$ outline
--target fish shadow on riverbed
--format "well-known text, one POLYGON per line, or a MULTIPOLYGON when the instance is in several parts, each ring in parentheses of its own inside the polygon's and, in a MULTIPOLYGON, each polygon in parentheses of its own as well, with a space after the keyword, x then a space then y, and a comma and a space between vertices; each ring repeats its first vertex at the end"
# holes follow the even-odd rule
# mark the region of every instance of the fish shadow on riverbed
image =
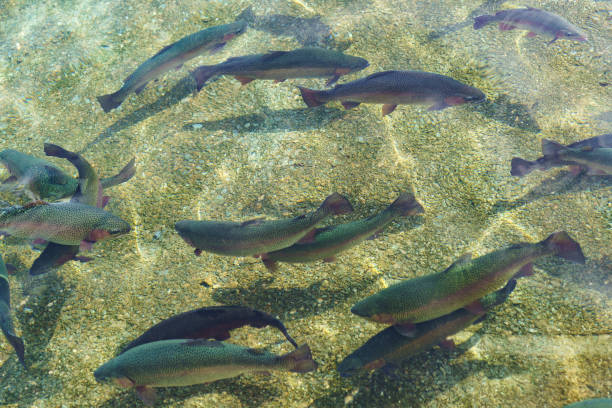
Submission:
MULTIPOLYGON (((375 283, 375 277, 370 277, 360 280, 356 280, 351 287, 336 288, 332 289, 322 287, 324 281, 317 281, 304 288, 287 288, 267 287, 275 280, 271 278, 258 280, 248 287, 228 288, 220 288, 214 290, 212 297, 216 302, 227 305, 242 305, 261 310, 276 316, 288 316, 285 318, 298 319, 310 316, 320 314, 341 304, 346 303, 348 299, 358 298, 360 292, 364 292, 375 283)), ((289 268, 292 266, 283 264, 279 267, 289 268)))
POLYGON ((495 12, 499 10, 500 6, 507 2, 509 0, 487 0, 469 14, 469 15, 464 21, 442 27, 430 33, 427 37, 431 40, 434 40, 462 29, 466 27, 472 27, 474 22, 475 17, 486 14, 495 14, 495 12))
POLYGON ((503 94, 493 101, 487 100, 474 106, 474 109, 488 118, 505 124, 512 127, 531 132, 537 133, 541 130, 537 122, 530 113, 530 109, 525 105, 512 102, 509 95, 503 94))
MULTIPOLYGON (((280 395, 275 395, 270 387, 254 385, 249 383, 248 379, 252 376, 256 376, 258 374, 246 374, 240 377, 217 381, 209 384, 200 384, 191 386, 179 387, 155 388, 157 395, 155 406, 182 406, 182 401, 205 394, 214 393, 226 393, 239 399, 242 407, 260 407, 267 401, 277 399, 280 395)), ((97 406, 99 408, 115 408, 134 407, 145 406, 136 394, 133 389, 116 388, 117 396, 97 406)), ((270 377, 270 381, 274 381, 274 377, 270 377)))
POLYGON ((505 200, 500 200, 495 203, 492 208, 492 213, 499 213, 516 209, 529 203, 545 197, 563 195, 574 192, 585 191, 591 191, 611 187, 612 185, 612 176, 603 176, 599 175, 591 176, 582 173, 575 175, 568 171, 561 171, 558 175, 544 180, 540 185, 535 187, 524 196, 511 201, 505 200))
MULTIPOLYGON (((16 404, 20 407, 30 407, 34 402, 42 397, 48 398, 52 394, 61 392, 63 385, 57 377, 49 374, 48 363, 51 359, 51 353, 46 351, 48 345, 54 334, 63 307, 71 291, 55 273, 40 275, 33 279, 27 275, 28 267, 20 263, 18 259, 12 259, 8 256, 7 262, 11 263, 17 267, 18 275, 21 281, 26 280, 23 286, 25 294, 30 296, 25 305, 14 312, 14 318, 17 334, 21 336, 25 344, 25 359, 28 366, 28 371, 24 371, 21 365, 12 357, 0 367, 0 389, 7 389, 3 381, 14 377, 17 372, 13 363, 21 368, 22 384, 28 384, 26 393, 23 388, 17 389, 14 396, 5 391, 0 399, 0 404, 16 404), (24 279, 22 273, 26 275, 24 279)), ((11 292, 21 289, 16 285, 11 292)), ((18 296, 11 296, 16 300, 18 296)))
POLYGON ((347 115, 349 111, 326 107, 322 109, 300 108, 272 110, 265 106, 263 106, 261 112, 205 122, 194 122, 185 124, 182 130, 191 131, 199 131, 204 130, 209 132, 221 130, 226 131, 233 129, 241 133, 260 132, 264 132, 269 133, 283 131, 302 131, 322 128, 334 121, 341 119, 347 115))

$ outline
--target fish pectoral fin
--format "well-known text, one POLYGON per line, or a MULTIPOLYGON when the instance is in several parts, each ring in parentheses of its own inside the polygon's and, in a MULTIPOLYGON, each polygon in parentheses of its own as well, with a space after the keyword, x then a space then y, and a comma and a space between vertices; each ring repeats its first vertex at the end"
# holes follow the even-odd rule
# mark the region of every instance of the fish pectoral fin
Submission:
POLYGON ((267 377, 271 376, 271 373, 268 371, 261 370, 263 371, 258 371, 252 372, 255 374, 265 376, 269 376, 267 377))
POLYGON ((441 101, 433 105, 428 108, 428 111, 433 111, 442 110, 450 106, 444 101, 441 101))
POLYGON ((397 105, 398 104, 384 104, 382 108, 382 115, 385 116, 391 113, 396 109, 397 105))
POLYGON ((257 225, 262 224, 265 220, 264 216, 259 218, 253 219, 245 221, 246 222, 241 223, 241 227, 252 225, 257 225))
POLYGON ((528 32, 526 36, 527 37, 535 37, 537 34, 534 32, 528 32))
POLYGON ((356 107, 360 104, 360 102, 344 101, 345 102, 341 102, 342 106, 346 109, 350 109, 356 107))
POLYGON ((144 386, 136 386, 135 389, 138 396, 143 402, 146 405, 150 406, 154 404, 156 397, 156 391, 152 387, 144 386))
POLYGON ((145 82, 145 83, 135 89, 135 94, 138 95, 144 90, 148 83, 149 82, 145 82))
POLYGON ((452 339, 444 339, 446 340, 442 340, 438 345, 442 348, 450 350, 453 350, 457 347, 452 339))
POLYGON ((447 268, 441 273, 445 273, 449 271, 467 264, 471 261, 472 257, 472 253, 466 253, 462 255, 447 268))
POLYGON ((503 31, 507 31, 512 30, 516 28, 517 27, 509 24, 503 23, 499 23, 499 29, 503 31))
POLYGON ((317 233, 316 231, 318 231, 315 229, 313 229, 311 230, 299 240, 296 242, 300 244, 311 243, 315 241, 315 237, 317 233))
POLYGON ((414 323, 404 323, 400 324, 396 324, 393 326, 397 332, 401 335, 405 337, 415 337, 417 333, 416 326, 414 323))
POLYGON ((476 315, 480 315, 485 313, 486 312, 480 301, 481 300, 477 300, 463 307, 471 313, 476 315))
POLYGON ((532 263, 528 263, 519 269, 519 270, 514 276, 514 278, 517 278, 531 276, 534 274, 533 268, 533 264, 532 263))
POLYGON ((235 79, 239 81, 243 85, 245 85, 253 81, 253 78, 249 78, 240 76, 235 76, 235 79))
POLYGON ((327 86, 331 86, 332 85, 338 81, 341 75, 340 74, 336 74, 326 81, 325 85, 327 86))

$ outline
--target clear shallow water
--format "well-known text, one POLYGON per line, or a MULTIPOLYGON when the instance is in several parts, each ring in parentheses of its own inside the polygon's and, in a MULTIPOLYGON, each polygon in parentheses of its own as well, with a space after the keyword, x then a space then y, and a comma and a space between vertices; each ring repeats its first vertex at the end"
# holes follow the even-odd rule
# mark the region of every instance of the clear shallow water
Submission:
MULTIPOLYGON (((113 174, 135 156, 138 170, 132 181, 112 189, 109 210, 130 222, 134 229, 129 235, 95 245, 92 263, 68 263, 46 281, 50 288, 37 296, 26 296, 21 289, 28 286, 27 269, 39 254, 25 245, 0 244, 5 260, 18 266, 19 272, 10 278, 17 331, 24 338, 30 371, 23 371, 6 341, 0 341, 0 403, 9 406, 139 406, 133 392, 96 383, 91 372, 154 323, 176 313, 212 304, 244 304, 279 316, 299 343, 308 342, 320 369, 305 375, 244 376, 207 385, 159 390, 160 406, 467 406, 559 406, 585 398, 608 396, 612 386, 610 293, 612 222, 610 177, 574 177, 565 169, 537 172, 520 179, 509 176, 510 160, 515 156, 533 159, 540 156, 540 140, 545 137, 565 144, 612 131, 607 115, 612 100, 610 71, 612 31, 606 12, 611 2, 530 3, 562 15, 588 33, 589 43, 561 41, 549 46, 541 37, 525 38, 525 31, 500 32, 494 25, 474 32, 471 17, 496 7, 523 6, 518 3, 467 4, 462 2, 366 1, 251 2, 141 2, 126 8, 116 1, 13 2, 0 5, 0 149, 11 148, 41 157, 43 141, 81 151, 103 176, 113 174), (316 43, 368 59, 371 67, 340 80, 344 82, 386 69, 415 69, 446 74, 485 91, 490 102, 429 113, 423 106, 402 106, 382 119, 379 105, 363 105, 347 112, 335 102, 319 109, 306 108, 295 85, 323 89, 323 80, 255 81, 243 87, 231 77, 221 77, 195 95, 186 68, 163 76, 139 96, 130 96, 120 109, 104 115, 94 97, 116 90, 124 77, 163 46, 202 28, 232 21, 251 5, 251 29, 216 54, 187 62, 187 69, 237 56, 316 43), (520 280, 509 300, 490 314, 484 322, 459 333, 455 342, 469 341, 465 352, 432 351, 407 361, 393 376, 378 372, 342 380, 335 370, 336 364, 382 328, 350 313, 350 307, 358 300, 399 280, 440 271, 465 252, 481 255, 519 241, 537 242, 556 230, 567 230, 581 245, 588 262, 580 266, 549 258, 537 263, 535 276, 520 280), (331 222, 363 218, 384 209, 402 191, 412 189, 425 210, 422 217, 398 221, 377 238, 340 255, 335 263, 283 265, 273 275, 256 259, 223 257, 205 253, 198 258, 173 230, 176 220, 194 218, 237 220, 290 217, 312 210, 333 190, 346 195, 356 208, 353 214, 331 222)), ((290 348, 274 330, 241 329, 231 341, 280 353, 290 348)), ((13 204, 27 201, 7 193, 0 198, 13 204)))

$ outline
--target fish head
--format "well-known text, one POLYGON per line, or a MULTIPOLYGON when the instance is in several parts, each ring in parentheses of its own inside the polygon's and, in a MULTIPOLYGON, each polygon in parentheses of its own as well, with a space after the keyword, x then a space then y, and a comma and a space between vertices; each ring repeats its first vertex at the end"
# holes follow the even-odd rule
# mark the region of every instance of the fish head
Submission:
POLYGON ((227 34, 225 34, 224 39, 226 41, 238 36, 244 33, 246 30, 248 26, 246 21, 244 20, 239 20, 235 22, 228 25, 229 27, 227 34))
POLYGON ((121 373, 120 370, 115 363, 114 359, 104 364, 94 371, 94 377, 98 383, 109 384, 113 383, 119 386, 129 388, 134 386, 136 383, 126 376, 121 373))
POLYGON ((338 364, 337 369, 341 377, 345 378, 350 377, 356 374, 363 368, 364 364, 358 356, 354 355, 349 355, 342 361, 338 364))
POLYGON ((586 35, 578 30, 569 28, 565 28, 560 30, 555 33, 555 39, 567 39, 582 42, 586 42, 587 40, 586 35))
POLYGON ((366 59, 358 57, 352 57, 349 66, 351 70, 351 72, 358 71, 364 69, 369 66, 369 62, 366 59))
POLYGON ((447 105, 452 106, 459 105, 467 103, 477 103, 482 102, 486 99, 486 95, 480 90, 474 87, 468 86, 464 86, 460 91, 456 92, 451 95, 447 96, 444 100, 447 105))
POLYGON ((119 236, 130 232, 131 228, 129 224, 122 219, 112 214, 108 213, 90 232, 86 238, 87 241, 92 242, 97 242, 102 240, 119 236))

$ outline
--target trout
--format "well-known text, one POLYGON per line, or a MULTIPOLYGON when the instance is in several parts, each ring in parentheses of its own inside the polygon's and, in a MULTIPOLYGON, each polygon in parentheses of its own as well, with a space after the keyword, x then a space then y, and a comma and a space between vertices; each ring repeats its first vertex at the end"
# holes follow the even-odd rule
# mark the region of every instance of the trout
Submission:
POLYGON ((411 337, 404 336, 393 327, 387 328, 371 338, 363 345, 344 359, 337 368, 341 376, 346 377, 352 376, 361 370, 367 371, 377 369, 390 364, 397 364, 404 360, 428 350, 437 345, 454 347, 453 341, 446 339, 471 325, 477 323, 483 319, 486 311, 504 302, 516 286, 516 280, 512 279, 501 290, 487 295, 480 299, 483 309, 482 313, 475 314, 465 309, 461 308, 447 315, 431 320, 417 324, 411 337))
POLYGON ((23 340, 15 334, 11 315, 10 300, 10 289, 7 268, 0 254, 0 328, 4 335, 15 351, 19 361, 24 366, 22 367, 27 368, 25 361, 25 348, 23 340))
POLYGON ((89 245, 102 240, 118 236, 130 232, 130 225, 120 218, 102 209, 84 204, 69 202, 51 203, 36 201, 23 206, 14 206, 0 209, 0 231, 20 238, 39 239, 65 245, 78 245, 82 243, 89 245))
POLYGON ((99 382, 108 382, 112 381, 121 386, 134 388, 142 400, 151 405, 156 397, 153 387, 184 386, 211 382, 248 373, 275 370, 302 373, 314 371, 318 365, 313 361, 309 346, 303 345, 289 353, 279 356, 269 352, 211 340, 198 340, 176 339, 147 343, 131 349, 107 362, 94 371, 94 377, 99 382))
POLYGON ((545 157, 551 157, 555 160, 563 162, 568 162, 587 169, 587 174, 594 175, 612 175, 612 148, 593 148, 589 146, 578 148, 570 148, 546 139, 542 139, 542 152, 545 157))
POLYGON ((449 77, 433 73, 414 71, 386 71, 373 74, 367 77, 336 86, 330 90, 315 90, 299 87, 304 102, 310 107, 318 106, 334 100, 340 101, 346 110, 357 106, 361 103, 374 103, 383 104, 382 111, 383 116, 387 115, 394 111, 398 104, 434 104, 429 107, 429 111, 440 110, 445 108, 470 102, 481 102, 486 98, 483 92, 449 77))
POLYGON ((185 62, 206 52, 219 50, 231 39, 245 32, 247 25, 243 20, 227 24, 208 28, 187 36, 163 48, 142 64, 130 75, 125 79, 121 88, 113 93, 96 97, 106 113, 120 105, 132 92, 140 94, 149 82, 157 78, 171 69, 179 69, 185 62))
POLYGON ((308 47, 289 51, 273 51, 266 54, 258 54, 231 58, 219 64, 210 66, 202 66, 191 72, 196 81, 198 92, 210 78, 221 75, 232 75, 244 85, 256 79, 274 80, 278 83, 290 78, 307 78, 330 77, 326 84, 328 86, 334 83, 343 75, 366 68, 370 64, 365 59, 344 54, 336 51, 315 47, 308 47))
POLYGON ((594 399, 584 400, 567 405, 562 408, 612 408, 612 398, 596 398, 594 399))
MULTIPOLYGON (((511 175, 515 176, 522 177, 537 169, 538 170, 544 171, 554 167, 559 167, 568 165, 586 167, 588 172, 592 174, 602 174, 597 170, 596 165, 592 166, 588 163, 582 164, 580 162, 571 160, 567 157, 562 158, 557 154, 550 154, 539 158, 534 161, 529 161, 516 157, 512 159, 511 166, 511 175)), ((577 155, 588 157, 594 152, 601 148, 612 148, 612 133, 609 133, 570 144, 565 147, 571 150, 580 152, 577 155), (585 153, 583 156, 581 152, 585 153)), ((544 152, 545 143, 543 139, 542 143, 544 152)))
POLYGON ((529 8, 501 10, 494 15, 484 15, 475 17, 474 29, 479 29, 493 22, 498 22, 500 30, 505 31, 512 30, 516 28, 529 30, 527 37, 533 37, 539 34, 553 38, 548 44, 552 44, 558 39, 568 39, 583 42, 587 40, 585 35, 576 27, 562 17, 552 13, 539 9, 528 7, 529 8))
POLYGON ((297 343, 290 336, 281 321, 266 313, 243 306, 213 306, 197 309, 179 314, 162 321, 149 329, 136 339, 131 342, 123 349, 122 353, 137 346, 155 341, 175 339, 206 339, 225 340, 229 338, 231 330, 247 325, 257 328, 262 328, 268 326, 276 327, 294 347, 298 347, 297 343))
POLYGON ((423 208, 411 193, 403 193, 386 209, 378 214, 372 216, 365 219, 315 230, 312 242, 304 243, 297 243, 289 247, 265 254, 261 256, 264 263, 269 270, 276 270, 276 262, 301 263, 311 262, 322 259, 328 262, 334 261, 335 255, 352 247, 369 238, 373 238, 384 229, 395 219, 399 217, 415 215, 422 213, 423 208))
POLYGON ((442 272, 407 280, 393 285, 355 304, 351 310, 355 314, 375 322, 397 325, 398 330, 408 333, 414 328, 414 324, 437 318, 450 313, 460 308, 465 308, 476 314, 481 313, 483 308, 478 299, 496 290, 503 284, 512 278, 532 275, 532 262, 544 256, 553 255, 578 263, 585 263, 580 245, 564 231, 554 233, 539 243, 519 243, 471 260, 471 254, 466 254, 442 272))
POLYGON ((311 240, 315 229, 319 224, 332 215, 344 214, 353 211, 352 206, 346 198, 337 193, 329 195, 316 211, 290 219, 276 220, 269 220, 255 219, 241 223, 237 222, 204 221, 186 220, 177 222, 175 227, 180 236, 190 245, 196 248, 194 253, 199 256, 202 250, 222 255, 247 256, 257 256, 290 246, 301 240, 311 240))

